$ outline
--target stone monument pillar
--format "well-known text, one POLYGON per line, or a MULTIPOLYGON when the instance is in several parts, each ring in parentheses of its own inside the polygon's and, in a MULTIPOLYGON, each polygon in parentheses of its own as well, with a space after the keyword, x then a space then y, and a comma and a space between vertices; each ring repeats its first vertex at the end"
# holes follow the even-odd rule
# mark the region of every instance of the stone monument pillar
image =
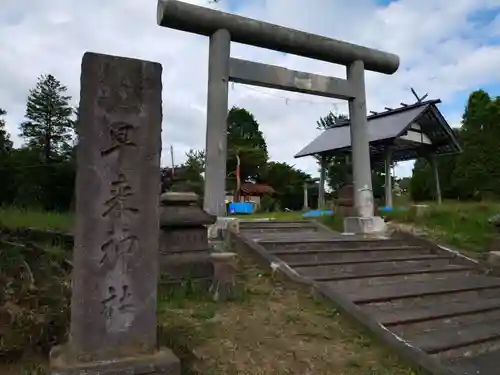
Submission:
POLYGON ((169 349, 157 350, 157 327, 156 310, 158 273, 160 168, 162 110, 161 105, 161 65, 151 62, 91 53, 85 53, 82 64, 80 110, 77 130, 79 138, 77 161, 75 242, 74 246, 70 336, 67 346, 54 348, 51 353, 51 372, 58 375, 139 374, 180 374, 180 362, 169 349))

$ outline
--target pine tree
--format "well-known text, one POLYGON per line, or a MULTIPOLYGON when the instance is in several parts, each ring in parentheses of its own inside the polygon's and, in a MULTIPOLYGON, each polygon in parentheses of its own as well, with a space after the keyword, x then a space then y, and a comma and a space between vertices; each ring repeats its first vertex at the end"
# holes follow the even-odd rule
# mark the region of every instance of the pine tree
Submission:
POLYGON ((1 117, 6 115, 7 113, 6 111, 1 108, 0 109, 0 154, 3 154, 8 153, 11 151, 13 144, 11 140, 10 141, 10 136, 6 129, 5 128, 6 124, 4 119, 1 117))
POLYGON ((234 183, 236 176, 236 170, 238 163, 238 157, 240 160, 240 177, 242 182, 259 180, 259 176, 263 173, 267 165, 268 157, 267 145, 263 135, 259 128, 259 124, 251 113, 244 108, 234 107, 228 112, 227 123, 227 145, 228 149, 227 156, 227 173, 230 177, 227 186, 231 188, 236 187, 234 183))
POLYGON ((42 159, 45 163, 49 163, 66 151, 71 148, 71 142, 73 135, 74 122, 72 118, 74 111, 70 104, 71 97, 66 95, 67 88, 60 83, 55 77, 49 74, 40 76, 35 88, 30 91, 27 103, 25 116, 27 120, 20 125, 21 135, 26 141, 27 145, 40 151, 42 159))
POLYGON ((0 172, 2 176, 2 182, 0 185, 0 205, 11 204, 13 199, 13 195, 15 191, 14 175, 14 171, 12 167, 12 150, 13 144, 6 129, 6 124, 3 117, 8 113, 6 111, 0 108, 0 172))
POLYGON ((498 127, 497 119, 492 117, 493 113, 494 104, 488 94, 482 90, 471 93, 463 116, 461 136, 463 144, 464 152, 459 156, 455 173, 455 177, 461 193, 466 198, 470 198, 481 199, 495 193, 495 187, 499 183, 491 179, 499 167, 498 162, 495 160, 498 153, 498 141, 495 137, 494 127, 498 127))

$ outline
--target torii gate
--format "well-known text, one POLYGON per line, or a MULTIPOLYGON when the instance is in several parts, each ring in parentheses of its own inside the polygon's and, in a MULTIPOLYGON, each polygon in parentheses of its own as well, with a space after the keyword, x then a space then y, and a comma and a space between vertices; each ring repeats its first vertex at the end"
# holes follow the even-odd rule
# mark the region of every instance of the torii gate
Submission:
POLYGON ((374 213, 369 146, 367 131, 367 115, 364 71, 368 70, 392 75, 399 68, 399 57, 396 55, 341 41, 243 17, 175 0, 158 0, 157 23, 162 26, 210 37, 209 49, 205 185, 204 210, 221 218, 225 213, 226 155, 227 151, 226 124, 228 109, 228 82, 234 82, 340 99, 349 100, 350 129, 352 144, 352 157, 354 196, 358 217, 345 219, 345 231, 362 233, 378 231, 383 227, 383 219, 373 217, 374 213), (347 80, 291 70, 284 68, 230 57, 231 41, 347 66, 347 80))

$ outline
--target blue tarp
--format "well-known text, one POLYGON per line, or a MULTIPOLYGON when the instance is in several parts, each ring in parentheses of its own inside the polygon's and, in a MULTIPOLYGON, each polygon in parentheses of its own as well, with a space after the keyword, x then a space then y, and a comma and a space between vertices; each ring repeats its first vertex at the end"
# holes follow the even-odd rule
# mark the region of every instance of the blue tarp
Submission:
POLYGON ((229 214, 249 214, 253 213, 254 209, 254 205, 252 203, 244 202, 233 202, 229 204, 228 210, 229 214))
POLYGON ((400 207, 384 206, 386 207, 380 207, 379 210, 381 212, 400 211, 406 211, 409 209, 406 207, 400 207))
POLYGON ((316 217, 325 216, 329 216, 333 215, 333 211, 331 210, 312 210, 307 212, 302 215, 304 217, 316 217))

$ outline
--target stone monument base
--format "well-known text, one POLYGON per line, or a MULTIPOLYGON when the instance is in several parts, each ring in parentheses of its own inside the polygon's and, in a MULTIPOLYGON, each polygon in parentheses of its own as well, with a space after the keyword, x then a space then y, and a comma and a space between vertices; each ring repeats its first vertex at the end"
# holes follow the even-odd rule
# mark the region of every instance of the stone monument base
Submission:
POLYGON ((239 231, 239 221, 237 218, 227 217, 217 217, 216 222, 208 227, 208 238, 211 240, 217 240, 223 238, 224 231, 228 230, 232 230, 238 233, 239 231))
POLYGON ((383 218, 376 216, 364 218, 362 217, 348 217, 344 218, 344 233, 361 234, 384 234, 387 228, 385 221, 383 219, 383 218))
POLYGON ((51 375, 121 375, 125 374, 132 375, 181 375, 181 366, 180 361, 170 349, 162 348, 155 353, 111 360, 107 360, 91 362, 76 362, 68 358, 66 346, 57 346, 52 349, 50 355, 50 371, 51 375))

